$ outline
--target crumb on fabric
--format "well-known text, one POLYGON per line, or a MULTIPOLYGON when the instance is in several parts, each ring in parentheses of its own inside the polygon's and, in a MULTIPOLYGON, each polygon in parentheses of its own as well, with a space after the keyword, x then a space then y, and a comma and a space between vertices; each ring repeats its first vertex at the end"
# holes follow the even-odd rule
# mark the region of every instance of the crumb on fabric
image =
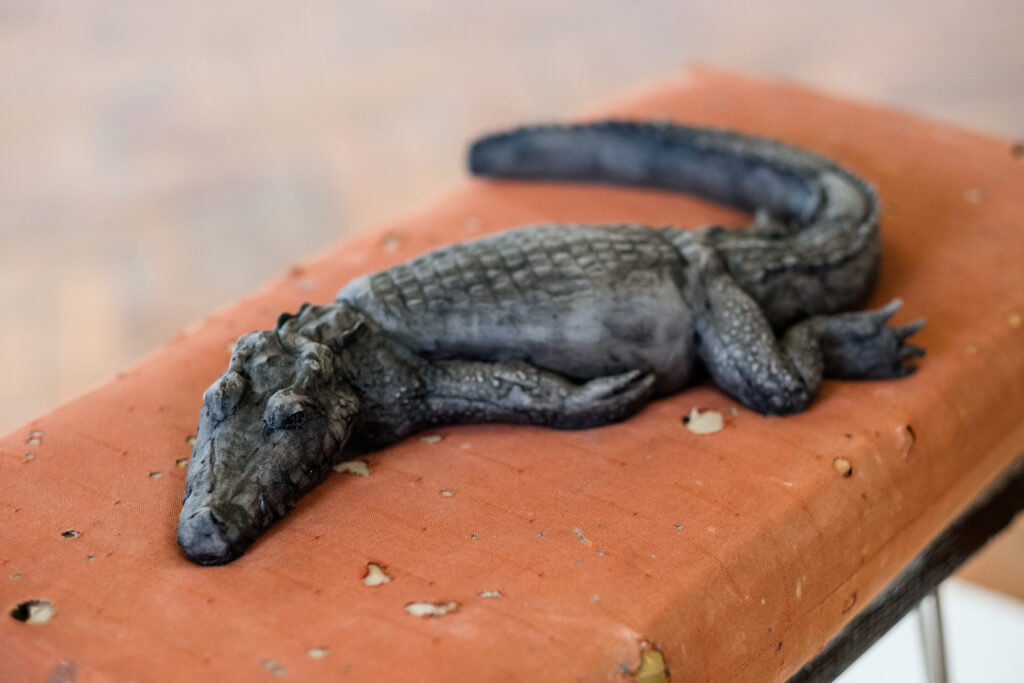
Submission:
POLYGON ((33 624, 44 623, 50 620, 53 616, 55 612, 53 605, 49 601, 37 599, 33 599, 18 604, 10 613, 11 617, 20 622, 33 624))
POLYGON ((698 434, 710 434, 720 431, 724 425, 722 414, 714 410, 701 411, 694 407, 688 415, 683 417, 683 424, 692 432, 698 434))
POLYGON ((333 466, 333 471, 340 473, 346 473, 362 477, 366 477, 370 475, 371 471, 368 463, 361 460, 348 460, 333 466))
POLYGON ((372 587, 382 585, 391 581, 393 579, 384 570, 382 566, 376 563, 370 562, 366 564, 366 572, 361 581, 366 585, 372 587))
POLYGON ((263 667, 275 677, 284 677, 286 674, 286 668, 275 660, 271 659, 266 659, 261 662, 263 667))
POLYGON ((656 648, 646 643, 642 644, 640 664, 634 676, 635 683, 667 683, 668 679, 666 664, 663 654, 656 648))
POLYGON ((433 603, 434 602, 413 602, 405 605, 406 610, 410 615, 421 617, 438 618, 447 614, 458 610, 459 604, 453 601, 433 603))
POLYGON ((841 457, 837 457, 833 459, 833 466, 840 475, 844 477, 849 477, 852 473, 852 463, 847 458, 841 457))

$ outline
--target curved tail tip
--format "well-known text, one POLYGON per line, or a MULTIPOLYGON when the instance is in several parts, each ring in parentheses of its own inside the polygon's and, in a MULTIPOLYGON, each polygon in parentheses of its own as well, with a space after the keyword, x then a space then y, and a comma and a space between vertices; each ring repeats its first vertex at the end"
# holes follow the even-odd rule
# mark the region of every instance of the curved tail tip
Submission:
POLYGON ((499 144, 506 135, 497 134, 484 137, 471 144, 468 154, 468 166, 471 173, 475 175, 490 175, 497 174, 513 165, 514 153, 509 146, 499 144))

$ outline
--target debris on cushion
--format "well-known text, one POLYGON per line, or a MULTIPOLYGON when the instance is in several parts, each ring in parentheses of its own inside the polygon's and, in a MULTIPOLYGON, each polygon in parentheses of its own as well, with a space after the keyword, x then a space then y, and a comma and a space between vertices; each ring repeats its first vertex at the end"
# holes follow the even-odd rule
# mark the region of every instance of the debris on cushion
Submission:
POLYGON ((391 253, 397 251, 400 247, 402 243, 401 237, 393 232, 384 236, 381 243, 385 252, 391 253))
POLYGON ((262 666, 272 675, 276 677, 284 677, 286 674, 286 668, 275 660, 271 659, 262 660, 262 666))
POLYGON ((713 410, 703 411, 693 408, 689 415, 683 417, 683 424, 692 432, 699 434, 708 434, 720 431, 724 425, 723 418, 721 413, 713 410))
POLYGON ((11 611, 11 617, 18 621, 32 624, 45 623, 51 619, 55 611, 52 604, 45 600, 29 600, 18 605, 11 611))
POLYGON ((378 586, 391 581, 391 577, 385 573, 382 567, 378 564, 370 562, 366 564, 367 569, 366 573, 362 579, 363 583, 368 586, 378 586))
POLYGON ((847 459, 843 457, 838 457, 833 459, 833 464, 837 472, 844 477, 849 477, 852 473, 852 463, 847 459))
POLYGON ((641 663, 634 677, 635 683, 667 683, 668 679, 664 658, 661 652, 657 649, 646 644, 641 652, 641 663))
POLYGON ((370 475, 371 471, 367 462, 360 460, 350 460, 334 465, 333 469, 335 472, 352 474, 358 476, 365 477, 370 475))
POLYGON ((416 602, 408 603, 405 607, 406 611, 414 616, 437 618, 458 610, 458 603, 453 601, 440 603, 424 602, 416 602))

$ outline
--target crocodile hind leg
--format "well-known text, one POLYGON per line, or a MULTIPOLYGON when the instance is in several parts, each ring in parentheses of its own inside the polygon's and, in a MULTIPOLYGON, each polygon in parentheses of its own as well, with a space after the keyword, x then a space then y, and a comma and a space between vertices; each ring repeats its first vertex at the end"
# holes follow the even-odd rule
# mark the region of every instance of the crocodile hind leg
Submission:
POLYGON ((701 264, 700 286, 695 288, 703 300, 697 303, 695 327, 698 338, 698 354, 716 382, 748 407, 766 415, 790 414, 804 410, 818 393, 823 377, 854 379, 879 379, 905 376, 917 369, 906 360, 925 354, 922 348, 906 343, 906 339, 923 327, 923 319, 901 327, 887 326, 887 321, 901 304, 898 300, 879 310, 811 317, 791 327, 777 339, 767 318, 757 304, 715 260, 701 264))
POLYGON ((563 429, 584 429, 621 420, 635 413, 654 393, 654 375, 636 370, 620 374, 596 378, 580 384, 556 373, 542 369, 525 362, 485 362, 450 360, 435 362, 427 374, 426 411, 432 424, 496 422, 539 425, 563 429))

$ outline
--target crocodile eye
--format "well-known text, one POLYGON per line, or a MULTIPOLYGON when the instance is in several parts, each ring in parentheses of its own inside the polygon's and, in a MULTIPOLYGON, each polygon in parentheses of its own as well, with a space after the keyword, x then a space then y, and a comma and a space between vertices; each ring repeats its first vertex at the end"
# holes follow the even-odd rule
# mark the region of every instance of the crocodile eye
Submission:
POLYGON ((279 428, 287 430, 296 429, 305 424, 306 420, 306 410, 300 410, 283 418, 280 423, 279 428))
POLYGON ((293 430, 302 427, 307 421, 308 415, 307 410, 300 407, 294 407, 290 409, 287 408, 270 411, 264 421, 267 428, 272 431, 277 430, 293 430))
POLYGON ((268 431, 297 429, 305 425, 310 416, 309 411, 312 407, 304 396, 292 391, 284 390, 271 397, 268 403, 264 417, 264 424, 268 431))

